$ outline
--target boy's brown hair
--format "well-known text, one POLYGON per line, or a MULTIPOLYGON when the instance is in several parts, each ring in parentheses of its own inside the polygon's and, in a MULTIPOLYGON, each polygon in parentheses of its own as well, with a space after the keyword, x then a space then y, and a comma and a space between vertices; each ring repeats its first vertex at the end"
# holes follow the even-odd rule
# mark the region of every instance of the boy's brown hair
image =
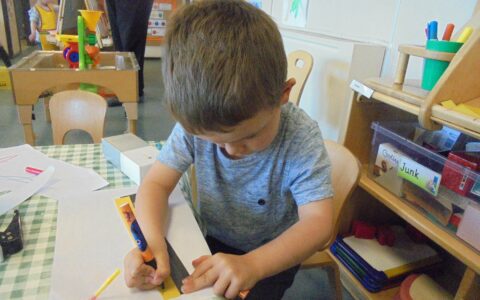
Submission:
POLYGON ((176 12, 169 23, 165 40, 166 53, 163 64, 166 100, 175 118, 190 132, 197 134, 207 131, 224 132, 226 129, 254 116, 261 110, 273 108, 278 105, 283 91, 287 73, 287 62, 282 40, 276 24, 267 14, 242 0, 206 0, 183 6, 176 12))

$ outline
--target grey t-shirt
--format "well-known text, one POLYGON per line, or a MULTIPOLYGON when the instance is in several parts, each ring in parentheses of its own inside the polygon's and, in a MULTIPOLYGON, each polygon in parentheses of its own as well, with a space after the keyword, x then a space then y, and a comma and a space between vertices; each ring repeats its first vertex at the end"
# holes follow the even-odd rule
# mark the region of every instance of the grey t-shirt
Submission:
POLYGON ((216 144, 203 140, 186 132, 180 124, 176 125, 159 155, 157 160, 183 173, 194 161, 196 170, 198 201, 198 207, 201 219, 206 226, 208 234, 230 246, 246 251, 252 250, 272 240, 298 221, 297 207, 315 201, 332 197, 330 164, 318 124, 299 108, 289 103, 282 106, 281 113, 281 124, 277 135, 269 147, 264 150, 236 160, 226 157, 216 144))

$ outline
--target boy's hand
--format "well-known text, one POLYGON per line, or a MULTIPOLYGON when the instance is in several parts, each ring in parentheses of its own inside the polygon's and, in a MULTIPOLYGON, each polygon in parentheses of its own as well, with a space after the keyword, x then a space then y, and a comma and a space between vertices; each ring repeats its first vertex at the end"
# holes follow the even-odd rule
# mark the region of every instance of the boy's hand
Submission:
POLYGON ((260 279, 254 267, 255 264, 245 255, 233 255, 222 253, 218 253, 212 256, 203 256, 193 261, 192 263, 196 270, 189 276, 183 280, 182 292, 187 293, 193 292, 209 286, 213 286, 213 290, 216 294, 230 299, 236 297, 240 291, 252 288, 255 284, 260 279))
POLYGON ((29 41, 31 42, 35 42, 36 36, 36 34, 35 33, 31 33, 29 36, 29 41))
POLYGON ((168 265, 168 260, 165 265, 165 263, 160 263, 157 257, 157 270, 148 265, 144 264, 143 258, 139 249, 138 248, 134 248, 127 254, 124 260, 124 266, 125 270, 124 275, 127 286, 131 288, 138 288, 144 290, 152 289, 160 285, 169 274, 170 272, 168 265))

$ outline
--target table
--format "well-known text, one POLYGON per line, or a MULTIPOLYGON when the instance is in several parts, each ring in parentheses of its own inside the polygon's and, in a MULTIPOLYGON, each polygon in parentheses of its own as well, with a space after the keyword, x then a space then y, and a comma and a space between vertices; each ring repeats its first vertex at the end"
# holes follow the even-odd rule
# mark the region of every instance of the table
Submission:
POLYGON ((115 93, 125 109, 128 121, 128 130, 136 134, 136 121, 138 117, 138 74, 139 66, 133 53, 127 52, 100 52, 100 67, 88 70, 70 69, 61 51, 35 51, 9 68, 12 84, 12 90, 21 124, 23 125, 25 142, 32 145, 36 144, 32 124, 32 106, 37 102, 40 95, 46 90, 57 89, 69 89, 69 86, 86 83, 104 87, 115 93))
MULTIPOLYGON (((57 208, 57 200, 37 195, 18 206, 23 228, 24 247, 23 251, 11 256, 4 262, 0 264, 0 299, 48 299, 50 286, 56 234, 57 208)), ((35 148, 52 158, 59 159, 80 166, 92 168, 110 183, 105 189, 134 186, 134 182, 105 160, 99 144, 82 144, 80 145, 44 146, 35 148)), ((0 216, 0 230, 3 231, 13 216, 13 212, 0 216)), ((151 144, 161 148, 161 143, 152 143, 151 144)))

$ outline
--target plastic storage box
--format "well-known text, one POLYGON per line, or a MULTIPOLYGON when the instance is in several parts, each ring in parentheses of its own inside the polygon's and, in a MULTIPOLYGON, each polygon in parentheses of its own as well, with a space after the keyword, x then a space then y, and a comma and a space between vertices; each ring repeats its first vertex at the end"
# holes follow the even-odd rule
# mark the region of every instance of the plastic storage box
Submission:
POLYGON ((475 170, 480 170, 480 154, 464 152, 465 144, 472 141, 472 139, 453 130, 444 127, 443 131, 427 131, 414 123, 390 122, 381 123, 375 122, 371 125, 374 131, 368 176, 391 192, 421 208, 428 217, 456 232, 464 211, 469 204, 480 200, 480 174, 475 170))

